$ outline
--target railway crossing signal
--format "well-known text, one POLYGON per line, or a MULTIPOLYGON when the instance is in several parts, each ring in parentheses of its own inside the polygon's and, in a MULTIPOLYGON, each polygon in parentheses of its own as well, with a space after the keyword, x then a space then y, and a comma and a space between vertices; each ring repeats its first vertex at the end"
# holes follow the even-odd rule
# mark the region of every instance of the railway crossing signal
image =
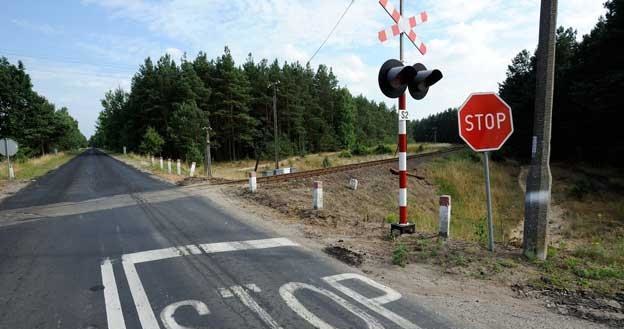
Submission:
POLYGON ((407 134, 406 122, 409 116, 406 107, 405 89, 409 88, 410 95, 417 100, 425 97, 430 86, 434 84, 442 78, 442 73, 438 70, 427 70, 425 66, 419 63, 409 66, 403 66, 403 34, 405 34, 423 56, 427 51, 426 45, 421 41, 412 29, 418 25, 427 21, 428 17, 426 12, 421 12, 419 15, 407 18, 403 18, 403 0, 400 0, 400 5, 398 10, 387 0, 379 0, 380 4, 393 20, 395 24, 388 29, 383 30, 378 33, 378 38, 382 43, 388 40, 389 35, 399 35, 400 39, 399 60, 392 59, 387 61, 382 65, 378 77, 378 82, 383 94, 391 98, 399 98, 398 103, 398 138, 399 172, 399 223, 391 224, 391 234, 415 233, 415 224, 407 221, 407 134))
POLYGON ((406 19, 402 17, 402 13, 398 10, 387 0, 380 0, 379 2, 386 11, 396 23, 389 28, 378 32, 378 38, 382 43, 387 41, 389 35, 395 36, 400 34, 405 33, 409 39, 419 51, 423 55, 425 55, 427 51, 426 45, 421 41, 413 30, 414 27, 428 21, 428 16, 426 12, 421 12, 419 15, 410 17, 406 19))
POLYGON ((405 66, 399 60, 391 59, 385 62, 380 69, 378 77, 378 82, 381 90, 388 98, 397 98, 404 94, 405 90, 409 88, 409 92, 413 98, 419 100, 425 97, 430 86, 442 79, 442 72, 436 69, 432 70, 427 70, 423 64, 417 63, 412 66, 405 66))

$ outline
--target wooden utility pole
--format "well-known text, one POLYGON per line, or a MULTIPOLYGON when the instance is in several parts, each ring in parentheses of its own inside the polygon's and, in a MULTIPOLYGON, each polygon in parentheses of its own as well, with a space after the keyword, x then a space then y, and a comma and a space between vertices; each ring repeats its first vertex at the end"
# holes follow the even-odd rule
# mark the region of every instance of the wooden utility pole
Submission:
POLYGON ((548 243, 548 219, 550 203, 552 178, 549 163, 550 157, 551 130, 555 61, 557 0, 541 0, 539 42, 536 57, 537 64, 536 79, 536 90, 534 120, 534 134, 532 138, 531 163, 528 174, 525 201, 525 213, 523 246, 525 257, 536 257, 542 260, 546 259, 548 243))
POLYGON ((206 132, 206 145, 204 161, 205 169, 205 175, 208 177, 212 177, 211 164, 211 151, 210 136, 210 132, 212 129, 208 123, 208 126, 202 128, 207 131, 206 132))
POLYGON ((279 169, 279 153, 278 134, 277 129, 278 131, 277 116, 277 85, 281 82, 278 80, 274 82, 269 85, 273 87, 273 107, 274 139, 274 147, 275 165, 275 169, 279 169))

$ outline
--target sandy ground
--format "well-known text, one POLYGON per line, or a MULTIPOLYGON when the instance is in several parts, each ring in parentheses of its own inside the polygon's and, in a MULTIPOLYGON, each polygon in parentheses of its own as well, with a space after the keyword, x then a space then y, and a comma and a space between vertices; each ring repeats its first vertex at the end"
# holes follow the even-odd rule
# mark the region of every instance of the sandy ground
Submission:
POLYGON ((17 180, 8 182, 4 181, 0 185, 0 204, 5 198, 9 197, 17 192, 29 184, 32 181, 28 181, 17 180))
MULTIPOLYGON (((368 257, 359 268, 353 267, 354 271, 360 271, 371 277, 395 288, 405 295, 434 312, 444 315, 452 321, 473 328, 608 328, 607 326, 551 312, 545 306, 549 301, 515 293, 508 285, 494 281, 473 279, 453 274, 446 274, 428 265, 410 264, 403 268, 391 264, 388 258, 368 257)), ((272 208, 260 205, 239 196, 245 186, 214 186, 216 187, 189 188, 218 204, 224 210, 244 219, 251 224, 270 230, 294 240, 319 254, 324 254, 323 249, 329 245, 341 244, 340 233, 330 236, 319 236, 315 225, 294 218, 272 208)))

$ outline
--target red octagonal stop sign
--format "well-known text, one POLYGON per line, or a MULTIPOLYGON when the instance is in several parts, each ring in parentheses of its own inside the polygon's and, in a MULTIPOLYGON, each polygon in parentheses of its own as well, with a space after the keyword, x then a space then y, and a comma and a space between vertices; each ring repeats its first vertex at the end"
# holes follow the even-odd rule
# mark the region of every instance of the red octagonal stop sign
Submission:
POLYGON ((513 123, 511 109, 496 93, 472 93, 458 111, 459 135, 473 150, 478 152, 498 150, 510 136, 513 131, 513 123))

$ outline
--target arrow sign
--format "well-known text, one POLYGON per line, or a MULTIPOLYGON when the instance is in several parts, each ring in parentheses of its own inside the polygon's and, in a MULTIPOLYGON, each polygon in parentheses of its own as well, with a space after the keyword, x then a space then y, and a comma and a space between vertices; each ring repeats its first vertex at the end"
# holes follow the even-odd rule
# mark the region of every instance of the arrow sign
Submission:
POLYGON ((417 16, 413 16, 406 19, 401 16, 399 11, 387 0, 378 0, 381 5, 396 23, 389 28, 378 32, 378 38, 382 43, 387 41, 389 35, 396 36, 401 33, 405 33, 410 41, 414 44, 421 54, 425 55, 427 51, 426 45, 421 41, 413 30, 414 27, 428 21, 428 16, 426 12, 422 12, 417 16))

